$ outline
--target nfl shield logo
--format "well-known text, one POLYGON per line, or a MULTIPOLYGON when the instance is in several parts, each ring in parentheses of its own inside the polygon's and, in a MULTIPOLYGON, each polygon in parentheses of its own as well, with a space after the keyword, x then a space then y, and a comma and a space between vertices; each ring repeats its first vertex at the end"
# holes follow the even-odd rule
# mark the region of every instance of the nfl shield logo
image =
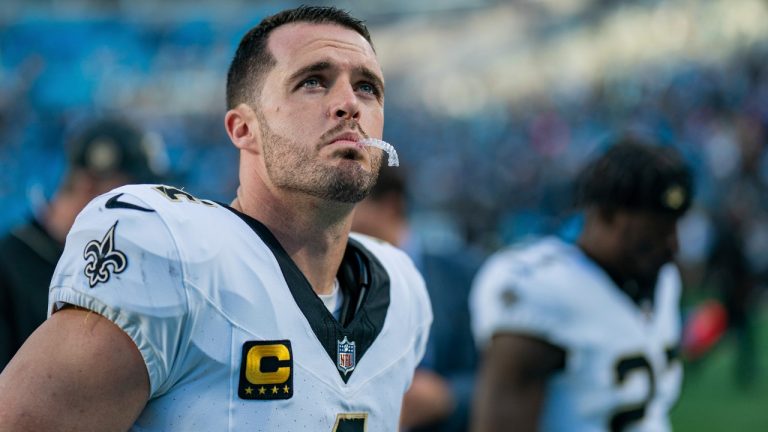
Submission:
POLYGON ((355 342, 349 342, 346 335, 342 341, 337 341, 337 368, 345 375, 354 370, 356 361, 356 353, 355 342))

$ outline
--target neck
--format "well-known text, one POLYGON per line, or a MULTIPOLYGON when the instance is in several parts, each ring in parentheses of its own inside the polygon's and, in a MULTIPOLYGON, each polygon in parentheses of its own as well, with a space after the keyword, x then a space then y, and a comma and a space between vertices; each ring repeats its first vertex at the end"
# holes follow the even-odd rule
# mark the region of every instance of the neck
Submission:
POLYGON ((614 281, 617 285, 622 286, 624 278, 615 262, 617 258, 616 247, 612 242, 612 237, 600 226, 596 224, 591 224, 587 221, 582 232, 577 241, 577 244, 582 251, 605 271, 614 281))
POLYGON ((351 225, 352 204, 331 202, 295 192, 269 190, 265 187, 245 188, 241 185, 238 189, 236 199, 231 203, 232 207, 258 220, 267 226, 305 276, 317 294, 328 294, 332 292, 333 283, 345 252, 351 225))
POLYGON ((589 241, 591 240, 582 235, 577 241, 577 245, 582 251, 586 255, 609 275, 618 286, 623 285, 623 277, 617 272, 610 259, 610 254, 607 254, 605 249, 601 247, 599 242, 589 241))
POLYGON ((629 276, 620 270, 621 267, 616 263, 616 248, 609 243, 607 239, 586 228, 577 241, 579 248, 607 274, 619 289, 623 291, 633 299, 633 301, 638 302, 643 298, 652 298, 655 290, 655 281, 642 280, 629 276))

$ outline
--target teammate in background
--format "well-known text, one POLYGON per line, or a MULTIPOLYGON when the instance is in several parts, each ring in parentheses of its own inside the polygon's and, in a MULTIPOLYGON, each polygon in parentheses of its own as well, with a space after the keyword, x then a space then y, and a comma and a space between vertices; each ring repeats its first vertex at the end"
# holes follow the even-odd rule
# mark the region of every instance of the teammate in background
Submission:
POLYGON ((410 229, 407 213, 407 182, 402 170, 383 167, 378 180, 368 197, 357 206, 352 227, 354 231, 380 238, 405 250, 422 273, 425 279, 435 317, 431 330, 424 359, 417 369, 411 387, 404 397, 401 425, 403 429, 414 432, 458 432, 467 430, 477 361, 476 350, 469 323, 468 296, 472 280, 480 260, 466 251, 437 253, 425 250, 419 240, 410 229))
POLYGON ((49 306, 52 316, 30 337, 0 377, 0 430, 64 430, 225 431, 242 430, 346 432, 396 430, 402 397, 423 354, 431 321, 429 302, 422 279, 407 256, 395 248, 367 238, 349 235, 355 203, 363 199, 375 182, 384 152, 358 143, 365 137, 382 137, 384 86, 382 73, 364 24, 346 13, 331 7, 299 7, 267 18, 243 36, 228 73, 225 129, 240 154, 239 187, 231 206, 200 199, 173 187, 147 185, 122 187, 91 202, 77 218, 52 281, 49 306))
POLYGON ((633 138, 623 138, 585 168, 577 182, 577 202, 584 207, 584 226, 575 246, 551 237, 496 253, 482 268, 473 287, 471 306, 475 336, 485 348, 473 418, 474 432, 511 430, 524 431, 669 431, 668 412, 678 396, 683 368, 675 356, 680 334, 679 297, 682 284, 676 267, 671 262, 677 248, 676 223, 692 202, 692 175, 678 154, 671 149, 642 143, 633 138))
POLYGON ((67 144, 68 169, 58 190, 48 205, 38 214, 0 238, 0 339, 0 369, 4 368, 29 335, 45 320, 49 286, 56 264, 64 250, 64 241, 78 213, 94 198, 116 187, 130 183, 154 183, 165 173, 160 151, 142 130, 124 119, 106 118, 91 122, 81 131, 73 136, 67 144))

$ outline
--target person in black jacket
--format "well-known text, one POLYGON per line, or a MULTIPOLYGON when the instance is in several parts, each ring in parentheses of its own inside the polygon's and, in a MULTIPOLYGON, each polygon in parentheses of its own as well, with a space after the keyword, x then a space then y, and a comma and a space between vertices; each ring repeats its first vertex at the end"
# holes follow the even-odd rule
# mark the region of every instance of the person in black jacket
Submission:
POLYGON ((0 369, 6 365, 31 333, 45 320, 49 284, 56 265, 62 253, 66 236, 77 215, 87 203, 97 196, 123 184, 133 183, 156 182, 163 172, 162 149, 135 125, 119 118, 106 118, 92 121, 68 142, 68 169, 56 193, 46 207, 22 224, 13 228, 0 238, 0 369))

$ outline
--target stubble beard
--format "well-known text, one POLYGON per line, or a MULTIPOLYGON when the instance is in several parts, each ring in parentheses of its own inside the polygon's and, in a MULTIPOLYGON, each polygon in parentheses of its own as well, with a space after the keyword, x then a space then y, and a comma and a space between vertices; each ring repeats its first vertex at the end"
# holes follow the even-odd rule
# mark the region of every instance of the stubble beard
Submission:
POLYGON ((359 162, 353 161, 343 161, 338 166, 326 165, 318 158, 319 146, 311 147, 294 142, 272 131, 261 111, 255 110, 261 126, 261 137, 263 145, 263 154, 267 172, 273 184, 280 188, 302 193, 328 201, 353 204, 362 201, 370 192, 376 182, 383 158, 375 152, 371 154, 371 172, 365 171, 359 162))

